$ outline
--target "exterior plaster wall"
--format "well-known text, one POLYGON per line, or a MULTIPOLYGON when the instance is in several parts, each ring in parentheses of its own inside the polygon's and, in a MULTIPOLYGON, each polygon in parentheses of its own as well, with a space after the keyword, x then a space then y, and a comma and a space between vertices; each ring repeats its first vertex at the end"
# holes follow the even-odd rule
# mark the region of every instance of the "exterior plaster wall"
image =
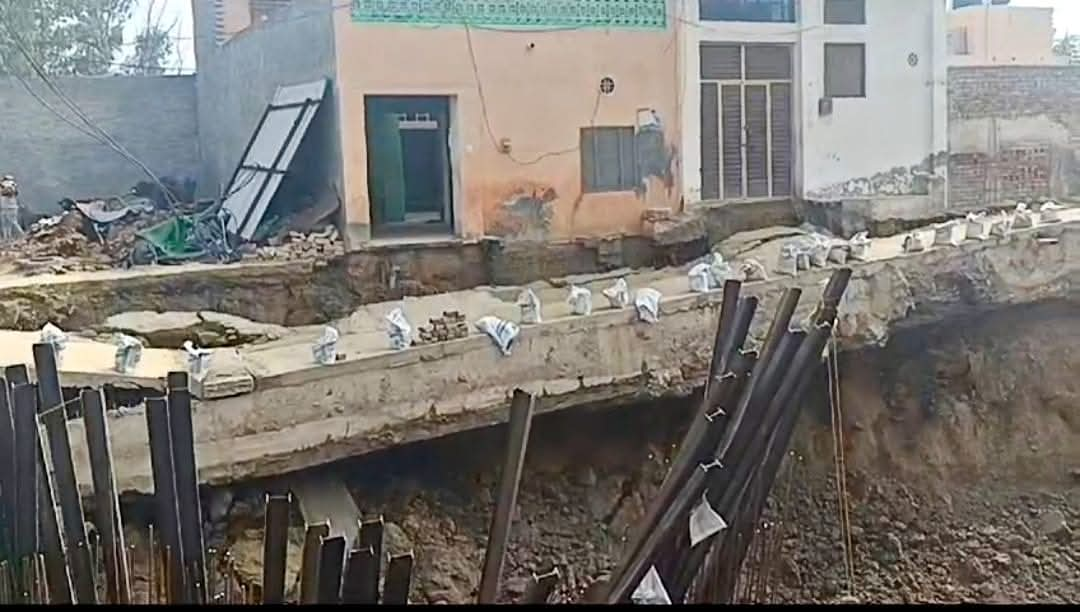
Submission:
POLYGON ((642 233, 642 212, 651 207, 677 207, 678 201, 678 33, 669 22, 667 30, 595 29, 512 30, 444 25, 439 27, 355 23, 348 11, 334 11, 347 227, 353 245, 370 238, 371 224, 365 118, 365 95, 444 95, 451 99, 450 147, 452 164, 455 234, 467 238, 492 235, 508 239, 552 240, 642 233), (660 120, 664 135, 664 171, 643 178, 638 190, 607 193, 583 193, 579 143, 581 127, 634 126, 652 111, 660 120), (602 77, 615 79, 613 95, 598 94, 602 77), (504 138, 509 144, 510 154, 498 150, 504 138))

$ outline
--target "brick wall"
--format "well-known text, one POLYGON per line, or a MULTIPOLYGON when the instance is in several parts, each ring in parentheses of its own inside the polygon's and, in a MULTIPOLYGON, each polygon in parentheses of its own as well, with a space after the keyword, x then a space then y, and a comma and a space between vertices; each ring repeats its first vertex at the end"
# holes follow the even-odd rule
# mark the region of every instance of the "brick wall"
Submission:
POLYGON ((973 207, 1019 200, 1074 197, 1080 193, 1080 166, 1077 162, 1077 150, 1080 143, 1080 66, 1043 67, 1003 66, 999 67, 956 67, 950 69, 948 92, 950 132, 949 193, 951 207, 973 207))
MULTIPOLYGON (((56 203, 64 197, 112 196, 124 193, 137 183, 149 179, 141 170, 109 148, 92 139, 58 117, 30 94, 18 80, 0 77, 0 174, 14 174, 20 186, 20 201, 35 211, 50 212, 57 210, 56 203)), ((135 77, 117 76, 94 78, 57 78, 56 83, 92 120, 160 176, 171 176, 181 180, 198 177, 199 165, 194 78, 189 76, 169 77, 135 77)), ((79 121, 38 79, 26 81, 38 96, 73 122, 79 121)))

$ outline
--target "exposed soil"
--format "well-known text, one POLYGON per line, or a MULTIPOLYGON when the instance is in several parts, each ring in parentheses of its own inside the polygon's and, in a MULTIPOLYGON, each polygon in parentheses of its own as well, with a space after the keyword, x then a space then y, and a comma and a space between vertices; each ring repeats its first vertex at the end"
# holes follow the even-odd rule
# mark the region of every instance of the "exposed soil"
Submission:
MULTIPOLYGON (((1080 547, 1074 533, 1080 524, 1080 322, 1075 304, 1045 304, 903 333, 883 348, 844 355, 841 361, 841 392, 855 572, 850 584, 845 573, 825 386, 810 394, 789 463, 781 470, 766 517, 782 544, 767 566, 770 578, 764 600, 778 602, 1062 602, 1080 600, 1080 547)), ((552 414, 539 417, 534 425, 503 582, 503 599, 514 600, 524 592, 529 575, 557 566, 562 574, 557 601, 581 601, 589 587, 613 568, 626 538, 662 479, 669 458, 688 420, 690 400, 552 414)), ((493 428, 412 445, 332 466, 350 482, 361 509, 386 516, 388 547, 417 553, 412 601, 458 603, 474 600, 499 467, 504 459, 505 429, 493 428)), ((244 527, 222 532, 220 544, 258 537, 260 485, 253 483, 249 494, 237 490, 229 520, 244 527)))

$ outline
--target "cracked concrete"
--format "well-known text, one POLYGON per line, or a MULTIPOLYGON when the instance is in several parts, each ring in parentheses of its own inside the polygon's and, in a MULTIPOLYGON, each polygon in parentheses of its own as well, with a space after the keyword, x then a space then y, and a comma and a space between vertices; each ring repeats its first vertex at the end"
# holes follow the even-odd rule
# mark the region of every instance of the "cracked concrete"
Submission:
MULTIPOLYGON (((631 276, 631 287, 655 286, 665 293, 659 325, 637 323, 632 310, 597 309, 589 317, 567 317, 555 303, 541 325, 525 326, 511 356, 504 358, 487 338, 474 334, 459 340, 400 351, 361 352, 376 340, 373 329, 341 340, 356 343, 345 361, 324 368, 312 365, 305 340, 303 355, 295 344, 269 344, 242 351, 255 380, 252 393, 199 403, 194 418, 201 480, 215 484, 281 474, 404 443, 503 421, 512 389, 519 387, 541 395, 539 413, 596 403, 685 394, 702 381, 722 292, 687 294, 685 274, 657 271, 631 276)), ((1071 211, 1067 223, 1016 232, 1007 237, 902 255, 902 236, 874 241, 875 260, 853 264, 854 274, 839 316, 838 337, 845 349, 880 343, 898 328, 980 313, 1001 306, 1076 299, 1080 268, 1080 216, 1071 211)), ((111 426, 119 487, 123 490, 151 491, 144 419, 138 414, 113 419, 111 426)), ((758 296, 762 313, 773 313, 786 286, 800 286, 805 294, 796 319, 809 315, 830 272, 817 268, 798 276, 745 284, 743 293, 758 296)), ((89 476, 81 421, 69 423, 81 487, 89 487, 89 476)), ((760 338, 767 328, 768 316, 758 316, 750 334, 760 338)))

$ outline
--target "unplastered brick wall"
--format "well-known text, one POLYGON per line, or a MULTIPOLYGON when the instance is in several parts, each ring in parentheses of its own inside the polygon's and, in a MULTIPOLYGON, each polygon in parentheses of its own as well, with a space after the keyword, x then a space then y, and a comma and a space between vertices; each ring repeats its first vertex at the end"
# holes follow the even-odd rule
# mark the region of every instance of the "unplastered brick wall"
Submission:
POLYGON ((950 67, 948 93, 950 134, 976 135, 981 146, 974 151, 969 143, 950 142, 949 177, 950 207, 966 207, 999 204, 1004 201, 1078 195, 1079 188, 1076 143, 1080 143, 1080 66, 997 66, 993 67, 950 67), (1008 126, 1030 119, 1020 138, 1010 138, 1008 126), (1042 131, 1029 126, 1047 126, 1042 131), (1063 140, 1063 131, 1072 135, 1063 140))

